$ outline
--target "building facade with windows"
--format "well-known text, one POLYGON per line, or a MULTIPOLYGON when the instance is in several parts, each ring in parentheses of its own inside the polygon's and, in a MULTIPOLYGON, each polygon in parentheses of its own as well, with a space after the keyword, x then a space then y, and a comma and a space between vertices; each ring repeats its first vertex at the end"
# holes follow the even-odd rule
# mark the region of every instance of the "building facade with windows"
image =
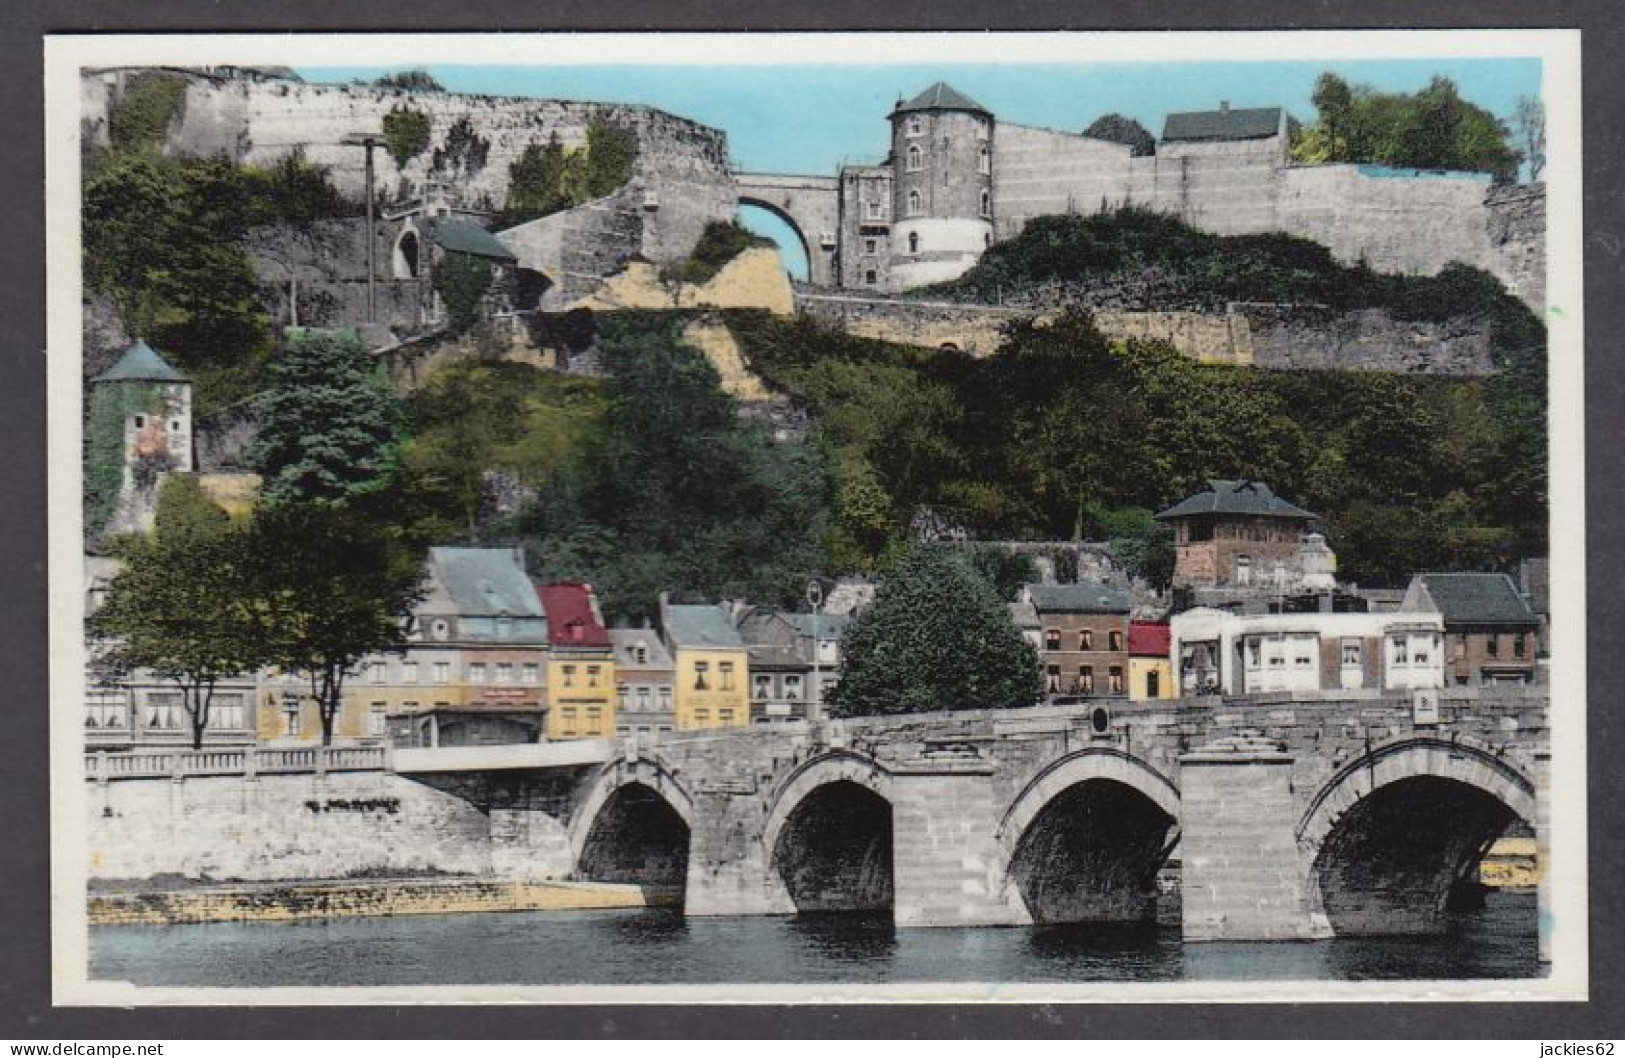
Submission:
POLYGON ((1295 613, 1248 615, 1199 607, 1174 616, 1170 622, 1170 652, 1180 693, 1233 695, 1364 690, 1401 691, 1444 686, 1444 621, 1437 613, 1295 613))
POLYGON ((617 720, 617 676, 611 641, 591 586, 573 581, 538 586, 536 592, 546 614, 549 652, 546 664, 545 733, 547 740, 615 737, 617 720))
POLYGON ((741 616, 738 627, 750 660, 752 722, 758 724, 808 719, 815 707, 827 701, 831 690, 839 679, 842 659, 840 639, 851 619, 841 615, 795 613, 755 608, 741 616))
POLYGON ((1136 701, 1170 699, 1178 696, 1170 654, 1170 629, 1167 623, 1130 620, 1128 634, 1129 698, 1136 701))
POLYGON ((656 735, 669 733, 677 729, 673 693, 674 667, 672 658, 658 634, 650 627, 639 628, 615 628, 609 630, 616 680, 616 734, 620 736, 656 735))
POLYGON ((1118 697, 1128 695, 1128 638, 1131 603, 1127 593, 1094 581, 1074 584, 1030 584, 1023 587, 1021 602, 1031 607, 1038 621, 1040 656, 1046 696, 1097 696, 1118 697))
POLYGON ((1399 607, 1403 613, 1437 615, 1442 618, 1446 641, 1446 679, 1452 686, 1476 686, 1488 684, 1531 682, 1537 678, 1541 621, 1510 577, 1500 573, 1425 573, 1414 576, 1399 607))
POLYGON ((662 598, 660 605, 660 621, 665 643, 673 660, 673 687, 675 727, 679 730, 704 730, 747 726, 751 723, 749 659, 747 651, 726 605, 673 604, 662 598))
POLYGON ((1305 539, 1318 517, 1280 498, 1263 482, 1210 480, 1206 488, 1155 516, 1174 530, 1176 560, 1172 583, 1177 588, 1285 588, 1301 586, 1305 577, 1303 556, 1312 553, 1317 578, 1326 559, 1320 548, 1305 552, 1305 539))

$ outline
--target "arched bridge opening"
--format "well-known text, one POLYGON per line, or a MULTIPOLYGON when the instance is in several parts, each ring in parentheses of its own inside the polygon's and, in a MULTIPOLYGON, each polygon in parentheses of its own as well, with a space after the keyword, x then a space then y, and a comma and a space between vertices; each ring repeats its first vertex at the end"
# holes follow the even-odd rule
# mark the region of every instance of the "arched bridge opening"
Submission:
POLYGON ((1169 856, 1176 820, 1153 800, 1128 784, 1098 777, 1072 784, 1043 806, 1021 834, 1010 863, 1009 880, 1035 923, 1112 922, 1155 921, 1158 897, 1157 875, 1169 856))
POLYGON ((772 239, 777 245, 781 260, 786 270, 794 280, 806 281, 810 280, 814 256, 812 244, 793 216, 770 201, 741 194, 739 198, 738 222, 757 235, 772 239))
POLYGON ((892 806, 883 796, 859 782, 844 779, 820 785, 808 792, 785 819, 772 849, 772 869, 782 882, 798 913, 889 911, 894 900, 892 806))
POLYGON ((606 798, 591 822, 577 862, 576 876, 586 880, 637 885, 659 891, 665 899, 680 899, 686 881, 690 842, 690 828, 676 808, 653 788, 636 781, 619 786, 606 798))

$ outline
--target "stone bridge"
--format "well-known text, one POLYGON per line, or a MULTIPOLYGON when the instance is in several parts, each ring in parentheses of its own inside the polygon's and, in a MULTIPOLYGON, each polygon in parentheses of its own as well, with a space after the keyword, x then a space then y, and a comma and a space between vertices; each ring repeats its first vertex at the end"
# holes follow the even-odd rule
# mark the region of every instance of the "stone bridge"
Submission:
POLYGON ((808 281, 816 286, 829 287, 835 284, 835 260, 838 242, 839 219, 838 180, 832 177, 800 175, 735 173, 734 180, 739 204, 762 207, 779 217, 795 231, 805 251, 809 267, 808 281))
POLYGON ((586 879, 683 888, 689 916, 889 909, 901 927, 1141 920, 1173 910, 1172 866, 1178 866, 1179 920, 1190 940, 1284 939, 1443 930, 1450 910, 1477 897, 1476 867, 1491 843, 1510 830, 1532 835, 1544 856, 1547 833, 1547 699, 1543 688, 1446 690, 1434 707, 1395 697, 1193 699, 876 718, 577 747, 569 763, 417 754, 396 771, 470 801, 489 816, 492 868, 509 877, 586 879))

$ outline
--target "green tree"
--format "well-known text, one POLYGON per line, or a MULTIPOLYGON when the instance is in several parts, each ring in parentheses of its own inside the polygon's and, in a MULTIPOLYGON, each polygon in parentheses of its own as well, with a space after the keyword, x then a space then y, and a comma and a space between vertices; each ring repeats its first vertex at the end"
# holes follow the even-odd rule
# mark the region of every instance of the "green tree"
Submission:
POLYGON ((484 259, 475 255, 448 250, 434 268, 433 285, 446 307, 448 331, 454 335, 465 333, 479 319, 482 300, 490 288, 493 278, 492 265, 484 259))
POLYGON ((251 598, 249 534, 204 496, 195 477, 173 476, 166 478, 159 497, 153 536, 135 535, 116 540, 111 551, 124 565, 113 579, 103 605, 87 622, 91 637, 100 643, 99 668, 118 677, 144 669, 178 687, 189 723, 193 749, 200 748, 209 722, 214 693, 219 681, 256 669, 267 660, 265 641, 251 598))
POLYGON ((372 83, 374 87, 401 89, 416 91, 445 91, 443 85, 424 69, 416 68, 396 72, 376 78, 372 83))
POLYGON ((397 464, 400 410, 380 367, 372 360, 356 331, 290 331, 284 348, 270 370, 269 382, 256 401, 261 426, 249 459, 264 479, 260 502, 273 506, 296 502, 342 505, 357 497, 386 488, 397 464))
POLYGON ((844 674, 829 696, 832 716, 911 713, 948 709, 990 709, 1028 706, 1038 702, 1042 689, 1036 650, 1020 634, 991 584, 973 570, 966 558, 937 545, 912 544, 885 576, 872 605, 852 622, 843 638, 844 674))
POLYGON ((1084 136, 1127 145, 1131 147, 1131 157, 1137 157, 1155 155, 1156 142, 1151 133, 1137 121, 1119 113, 1109 113, 1098 118, 1083 132, 1084 136))
POLYGON ((978 545, 969 550, 968 557, 973 570, 992 586, 1000 599, 1006 603, 1016 601, 1024 585, 1039 581, 1039 573, 1036 563, 1027 555, 996 546, 978 545))
POLYGON ((567 169, 567 154, 555 131, 544 144, 529 143, 509 168, 509 184, 500 227, 509 227, 570 208, 573 203, 564 185, 567 169))
POLYGON ((636 132, 608 122, 592 121, 586 129, 585 194, 581 201, 603 197, 622 187, 631 176, 638 149, 636 132))
POLYGON ((428 115, 405 104, 398 104, 390 109, 383 118, 382 125, 386 148, 398 167, 403 168, 412 159, 423 153, 430 143, 431 124, 428 115))
POLYGON ((131 78, 124 95, 110 109, 108 115, 108 141, 115 150, 133 152, 156 151, 164 144, 170 124, 182 113, 188 84, 184 78, 173 74, 149 72, 131 78))
POLYGON ((259 507, 250 529, 250 583, 267 662, 306 676, 320 717, 323 745, 331 744, 335 719, 341 707, 346 676, 368 655, 402 649, 407 640, 407 620, 414 606, 423 598, 422 553, 407 543, 398 529, 361 508, 294 502, 259 507))

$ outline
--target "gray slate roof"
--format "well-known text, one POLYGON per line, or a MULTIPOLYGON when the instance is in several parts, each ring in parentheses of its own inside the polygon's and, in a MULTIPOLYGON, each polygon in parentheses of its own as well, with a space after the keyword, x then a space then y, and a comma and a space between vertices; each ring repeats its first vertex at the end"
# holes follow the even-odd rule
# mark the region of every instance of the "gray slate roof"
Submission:
POLYGON ((440 580, 456 606, 459 614, 466 616, 485 616, 544 617, 544 612, 534 587, 513 551, 507 548, 432 547, 429 552, 440 580))
POLYGON ((1419 575, 1429 595, 1447 623, 1478 624, 1535 624, 1537 619, 1508 575, 1499 573, 1427 573, 1419 575))
POLYGON ((909 101, 897 105, 894 112, 902 112, 936 110, 957 110, 974 112, 984 114, 991 114, 983 106, 954 89, 945 82, 938 81, 909 101))
POLYGON ((657 632, 651 628, 612 628, 608 630, 617 666, 634 669, 671 669, 673 664, 671 657, 657 632), (638 662, 633 650, 640 642, 644 645, 646 653, 644 662, 638 662))
POLYGON ((1162 141, 1223 141, 1265 138, 1277 134, 1280 128, 1281 107, 1248 109, 1224 109, 1209 111, 1171 113, 1166 116, 1162 141))
POLYGON ((1037 613, 1079 613, 1128 614, 1131 610, 1131 602, 1126 592, 1098 583, 1080 583, 1076 584, 1033 584, 1027 586, 1027 593, 1037 613))
POLYGON ((435 240, 445 250, 459 252, 501 261, 512 262, 518 260, 511 250, 487 230, 471 222, 454 218, 444 218, 434 223, 435 240))
POLYGON ((1207 491, 1194 494, 1172 507, 1157 514, 1157 520, 1204 514, 1228 514, 1314 520, 1317 516, 1276 496, 1265 483, 1226 480, 1209 480, 1207 491))
POLYGON ((172 367, 143 340, 139 339, 126 350, 115 364, 92 381, 96 382, 127 381, 186 382, 186 378, 172 367))
POLYGON ((850 615, 822 614, 815 615, 807 613, 788 613, 782 615, 802 635, 810 637, 816 636, 821 639, 839 638, 851 621, 850 615))
POLYGON ((743 649, 744 645, 736 628, 720 608, 714 605, 675 604, 665 607, 662 618, 667 636, 675 646, 692 648, 743 649))

